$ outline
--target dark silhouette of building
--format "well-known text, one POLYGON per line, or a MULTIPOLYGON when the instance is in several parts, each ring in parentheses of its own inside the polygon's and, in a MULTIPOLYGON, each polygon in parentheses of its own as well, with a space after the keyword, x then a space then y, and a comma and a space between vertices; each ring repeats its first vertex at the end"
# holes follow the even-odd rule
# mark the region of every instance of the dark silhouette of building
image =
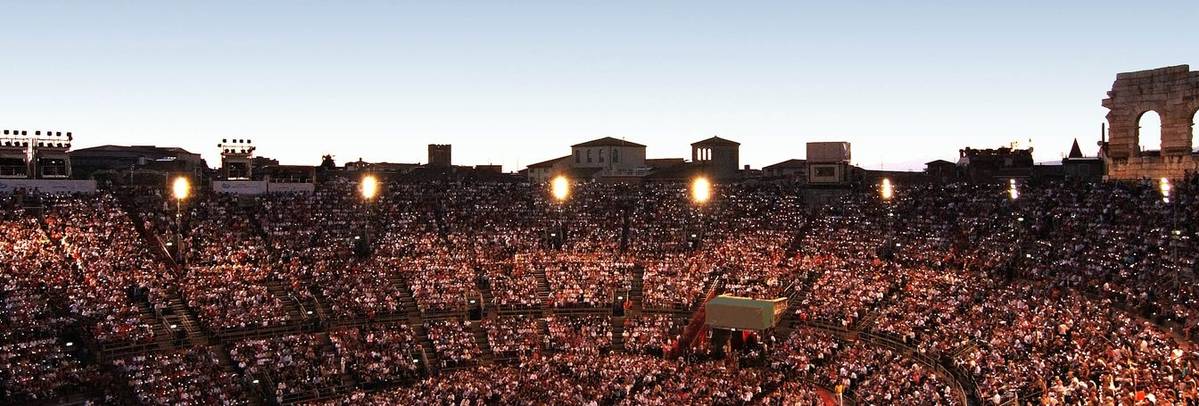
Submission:
POLYGON ((1080 179, 1091 180, 1100 180, 1104 175, 1105 169, 1103 159, 1097 156, 1088 157, 1083 155, 1077 139, 1075 139, 1067 157, 1062 159, 1062 171, 1064 176, 1080 179))
POLYGON ((969 147, 959 150, 960 157, 958 165, 962 167, 966 179, 975 182, 989 182, 1013 178, 1027 178, 1032 176, 1034 164, 1032 154, 1033 148, 1021 149, 1010 147, 1004 147, 989 149, 976 149, 969 147))
POLYGON ((174 173, 188 173, 198 180, 207 169, 207 165, 200 155, 177 147, 162 147, 150 145, 130 146, 104 145, 70 151, 70 155, 76 178, 91 178, 94 174, 104 171, 139 171, 158 172, 163 174, 174 173))
POLYGON ((925 173, 930 181, 941 183, 949 183, 955 181, 959 178, 959 169, 957 164, 944 160, 935 160, 926 163, 925 173))
POLYGON ((704 172, 717 179, 729 179, 739 176, 739 143, 737 142, 715 136, 692 144, 692 161, 702 166, 704 172))
POLYGON ((808 142, 806 146, 807 155, 806 160, 808 167, 807 171, 808 183, 815 185, 847 185, 851 179, 851 145, 847 142, 808 142))
POLYGON ((784 178, 797 180, 803 182, 807 182, 807 161, 802 159, 789 159, 785 161, 763 167, 763 176, 774 178, 784 178))
POLYGON ((451 144, 428 144, 428 166, 437 167, 448 167, 452 165, 451 144))

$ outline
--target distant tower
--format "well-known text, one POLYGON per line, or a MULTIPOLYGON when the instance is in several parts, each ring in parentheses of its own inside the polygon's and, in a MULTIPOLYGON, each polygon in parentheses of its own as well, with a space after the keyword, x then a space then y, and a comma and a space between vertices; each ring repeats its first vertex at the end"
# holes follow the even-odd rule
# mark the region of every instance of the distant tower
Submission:
POLYGON ((718 178, 729 178, 734 177, 738 174, 739 166, 739 143, 714 136, 691 144, 692 150, 692 161, 704 165, 709 175, 718 178))
POLYGON ((448 167, 452 165, 451 144, 428 144, 428 165, 434 167, 448 167))
POLYGON ((247 180, 252 178, 252 165, 254 153, 256 148, 249 139, 222 139, 218 146, 221 150, 222 165, 221 174, 227 180, 247 180))
POLYGON ((1077 138, 1074 138, 1073 144, 1067 157, 1070 158, 1084 158, 1079 145, 1077 138))

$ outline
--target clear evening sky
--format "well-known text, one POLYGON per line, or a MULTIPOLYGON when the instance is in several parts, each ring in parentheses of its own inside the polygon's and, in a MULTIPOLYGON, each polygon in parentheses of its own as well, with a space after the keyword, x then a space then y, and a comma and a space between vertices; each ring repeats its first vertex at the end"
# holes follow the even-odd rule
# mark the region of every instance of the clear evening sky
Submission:
POLYGON ((317 164, 322 153, 333 153, 339 163, 349 160, 424 162, 427 143, 451 143, 457 164, 501 163, 508 171, 568 153, 568 145, 607 135, 647 144, 649 157, 685 157, 691 142, 716 135, 742 142, 742 162, 757 167, 804 155, 805 141, 852 141, 855 163, 869 168, 908 169, 937 158, 955 160, 958 148, 998 146, 1031 139, 1039 161, 1058 160, 1076 136, 1091 155, 1106 111, 1099 104, 1118 72, 1185 64, 1199 70, 1199 1, 1091 1, 883 2, 498 2, 226 2, 4 2, 0 13, 0 128, 74 131, 77 147, 107 144, 152 144, 185 147, 216 163, 220 138, 253 138, 261 154, 294 164, 317 164))

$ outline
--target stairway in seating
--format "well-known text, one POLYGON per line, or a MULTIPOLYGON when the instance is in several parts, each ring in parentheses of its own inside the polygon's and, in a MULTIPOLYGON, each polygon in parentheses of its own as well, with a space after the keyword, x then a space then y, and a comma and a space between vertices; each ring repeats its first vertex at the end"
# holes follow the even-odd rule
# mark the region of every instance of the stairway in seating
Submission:
MULTIPOLYGON (((780 319, 774 331, 774 336, 780 343, 789 338, 797 322, 796 317, 796 313, 800 306, 801 296, 803 292, 799 289, 793 289, 788 296, 788 307, 780 319)), ((807 278, 811 280, 814 278, 807 278)))
POLYGON ((281 281, 272 279, 264 281, 268 291, 281 300, 287 313, 290 322, 300 322, 305 319, 305 315, 300 310, 301 306, 293 295, 289 294, 281 281))
POLYGON ((537 289, 537 293, 544 309, 546 309, 546 314, 552 314, 553 305, 550 299, 550 293, 551 291, 546 272, 544 267, 538 264, 534 264, 533 266, 538 285, 537 289))
POLYGON ((496 357, 489 343, 485 329, 482 325, 482 321, 468 321, 467 324, 473 335, 476 343, 480 349, 482 353, 480 360, 480 364, 489 364, 493 363, 496 357))
POLYGON ((868 331, 872 329, 880 315, 881 311, 876 310, 874 311, 869 311, 848 328, 854 331, 868 331))
POLYGON ((189 341, 193 344, 209 344, 214 342, 206 331, 199 323, 195 315, 191 309, 187 307, 185 302, 180 292, 176 289, 173 289, 168 292, 168 303, 163 312, 164 317, 169 324, 183 329, 186 333, 189 341))
POLYGON ((537 330, 540 338, 541 336, 543 339, 549 339, 550 335, 548 328, 548 324, 545 317, 535 317, 535 322, 537 326, 537 330))
MULTIPOLYGON (((331 358, 335 359, 340 357, 340 354, 330 337, 328 332, 315 333, 319 348, 320 357, 327 359, 331 358)), ((346 373, 339 375, 341 381, 339 385, 341 388, 354 387, 359 384, 351 372, 348 368, 346 373)))
POLYGON ((164 263, 177 275, 181 275, 181 269, 165 246, 165 242, 155 233, 145 228, 145 220, 140 213, 135 210, 133 204, 122 200, 118 200, 119 204, 137 232, 142 237, 142 243, 146 245, 147 250, 164 263))
POLYGON ((631 288, 629 292, 629 299, 631 303, 631 310, 638 314, 643 307, 644 282, 645 268, 639 264, 638 264, 633 267, 631 284, 630 282, 631 288))
POLYGON ((689 348, 705 335, 708 330, 705 320, 706 316, 706 303, 717 296, 723 289, 723 283, 721 279, 717 278, 713 282, 711 286, 705 295, 699 298, 699 303, 692 314, 690 319, 683 329, 675 348, 668 354, 668 358, 676 357, 689 350, 689 348))
MULTIPOLYGON (((236 362, 231 359, 228 349, 223 345, 214 345, 210 348, 216 355, 221 364, 221 368, 228 372, 232 373, 239 376, 248 376, 245 372, 236 362)), ((267 397, 264 387, 261 383, 256 385, 248 381, 241 382, 245 397, 251 406, 258 406, 267 403, 264 399, 267 397)))
POLYGON ((316 317, 323 322, 332 323, 336 318, 328 304, 330 302, 328 298, 324 296, 323 292, 318 288, 314 286, 310 286, 308 289, 313 298, 313 303, 316 317))
POLYGON ((168 328, 164 319, 160 319, 153 309, 153 308, 147 300, 138 300, 135 304, 139 311, 140 323, 152 326, 155 341, 159 348, 165 349, 173 347, 174 336, 168 328))
POLYGON ((950 359, 957 359, 979 348, 973 340, 969 340, 948 352, 950 359))
POLYGON ((480 267, 475 267, 475 284, 482 298, 483 302, 481 307, 484 311, 485 316, 488 308, 493 308, 497 307, 495 301, 493 293, 488 279, 486 279, 485 271, 480 267))
POLYGON ((399 274, 393 272, 388 275, 388 279, 396 288, 400 294, 399 300, 400 300, 405 317, 404 321, 412 330, 420 346, 422 361, 426 367, 428 374, 435 374, 439 369, 439 365, 434 352, 432 343, 424 326, 422 317, 413 295, 408 285, 399 274))
POLYGON ((426 372, 430 375, 434 375, 440 371, 440 361, 435 352, 433 344, 423 323, 410 324, 417 341, 421 344, 422 360, 427 368, 426 372))
POLYGON ((614 352, 621 352, 625 351, 624 342, 624 329, 627 316, 625 317, 614 317, 610 318, 612 338, 611 343, 611 350, 614 352))
POLYGON ((395 288, 399 291, 400 295, 399 300, 402 306, 402 310, 407 317, 407 323, 416 327, 422 323, 421 313, 413 294, 408 285, 398 273, 391 273, 387 277, 395 288))

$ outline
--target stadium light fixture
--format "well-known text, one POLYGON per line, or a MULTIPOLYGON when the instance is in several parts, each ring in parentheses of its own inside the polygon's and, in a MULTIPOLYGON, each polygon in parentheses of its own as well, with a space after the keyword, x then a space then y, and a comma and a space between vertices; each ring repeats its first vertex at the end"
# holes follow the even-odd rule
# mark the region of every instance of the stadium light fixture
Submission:
POLYGON ((1163 202, 1169 203, 1170 196, 1172 187, 1170 182, 1168 178, 1162 177, 1159 181, 1159 190, 1162 196, 1163 202))
POLYGON ((373 175, 366 175, 361 179, 360 186, 360 192, 363 198, 369 201, 374 199, 378 194, 380 185, 378 179, 373 175))
POLYGON ((181 176, 174 179, 172 186, 172 192, 175 199, 181 201, 186 199, 189 197, 191 188, 189 180, 185 177, 181 176))
POLYGON ((1008 193, 1011 200, 1015 200, 1019 198, 1019 192, 1016 179, 1010 179, 1009 184, 1008 193))
POLYGON ((691 197, 693 202, 700 205, 707 203, 711 199, 712 191, 712 186, 710 180, 705 177, 701 176, 694 179, 691 184, 691 197))
POLYGON ((880 189, 880 195, 883 200, 889 202, 893 198, 894 194, 894 189, 892 184, 889 178, 883 178, 881 182, 880 189))
POLYGON ((569 197, 570 191, 570 181, 565 175, 558 175, 551 180, 551 193, 554 199, 560 202, 564 201, 569 197))

